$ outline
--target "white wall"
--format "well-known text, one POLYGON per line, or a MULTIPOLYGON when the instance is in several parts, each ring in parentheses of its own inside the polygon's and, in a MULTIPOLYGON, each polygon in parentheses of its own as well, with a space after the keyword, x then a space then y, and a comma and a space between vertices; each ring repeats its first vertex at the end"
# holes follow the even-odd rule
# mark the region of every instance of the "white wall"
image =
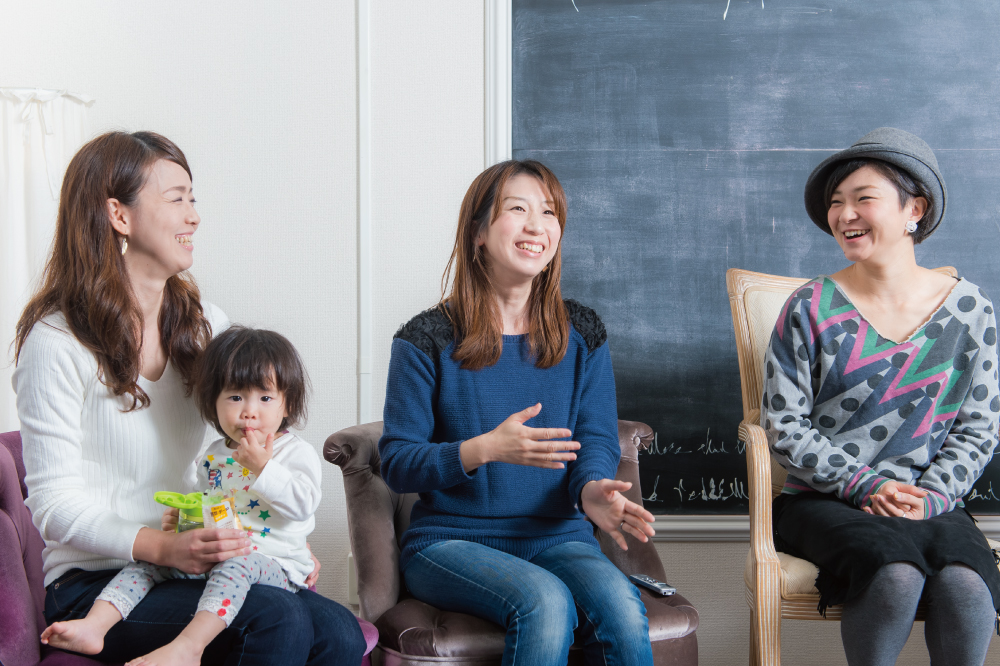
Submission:
POLYGON ((373 421, 381 418, 392 336, 403 322, 440 300, 442 274, 453 247, 460 204, 468 186, 484 167, 483 3, 472 0, 437 0, 433 2, 389 2, 376 0, 372 3, 373 213, 373 421))
MULTIPOLYGON (((355 1, 303 0, 293 3, 176 0, 158 5, 117 0, 0 2, 5 36, 0 41, 0 86, 66 88, 94 95, 93 128, 154 129, 174 139, 185 150, 192 165, 203 225, 196 237, 196 275, 206 298, 218 304, 236 321, 277 329, 290 337, 303 354, 315 386, 306 438, 319 448, 328 434, 357 422, 357 117, 355 1)), ((466 187, 483 166, 483 3, 476 0, 372 1, 373 257, 373 416, 380 417, 391 338, 398 326, 439 298, 441 274, 452 246, 458 209, 466 187)), ((658 543, 669 578, 699 608, 701 664, 725 666, 746 663, 750 625, 741 579, 747 543, 658 543)), ((323 500, 312 542, 324 565, 319 591, 346 602, 346 520, 340 470, 327 464, 323 500)), ((782 648, 786 664, 844 664, 838 623, 786 621, 782 648)), ((919 624, 899 663, 928 664, 919 624)), ((987 663, 1000 665, 1000 641, 996 641, 987 663)))

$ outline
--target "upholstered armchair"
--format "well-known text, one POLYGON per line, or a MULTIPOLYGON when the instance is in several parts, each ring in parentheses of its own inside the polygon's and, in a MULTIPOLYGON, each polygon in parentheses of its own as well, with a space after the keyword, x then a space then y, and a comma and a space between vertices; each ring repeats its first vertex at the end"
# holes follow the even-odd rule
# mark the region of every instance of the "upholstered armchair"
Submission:
MULTIPOLYGON (((372 661, 389 666, 499 664, 504 646, 504 631, 499 625, 465 614, 442 612, 407 595, 398 569, 399 539, 409 523, 410 511, 417 498, 414 494, 399 495, 390 490, 380 476, 380 460, 377 444, 383 430, 381 421, 348 428, 328 437, 324 449, 324 458, 342 468, 347 502, 349 531, 357 574, 361 616, 378 626, 379 640, 372 661)), ((659 597, 642 590, 642 599, 646 607, 656 665, 697 665, 697 639, 698 613, 682 595, 659 597)), ((623 551, 599 529, 596 535, 606 556, 625 574, 642 573, 666 581, 663 566, 651 541, 644 544, 628 535, 629 551, 623 551)), ((638 471, 638 450, 648 447, 654 433, 642 423, 619 421, 619 436, 622 455, 616 478, 634 483, 627 495, 632 501, 641 502, 638 471)), ((579 664, 582 654, 575 644, 568 663, 579 664)))
MULTIPOLYGON (((43 614, 45 597, 41 556, 44 544, 31 519, 31 514, 23 502, 28 493, 24 482, 25 470, 23 462, 20 432, 0 433, 0 666, 101 666, 101 662, 73 653, 65 652, 41 645, 39 638, 46 625, 43 614)), ((371 624, 359 620, 368 648, 361 666, 370 666, 369 653, 374 646, 376 631, 371 624)))
MULTIPOLYGON (((749 483, 751 542, 744 573, 747 601, 751 611, 750 661, 753 666, 775 666, 780 664, 781 619, 840 621, 842 612, 841 606, 828 606, 825 618, 817 612, 819 593, 814 585, 819 569, 810 562, 776 551, 773 540, 771 507, 773 499, 781 492, 787 473, 771 455, 765 432, 759 425, 765 351, 781 309, 790 295, 808 279, 769 275, 731 268, 727 273, 727 282, 737 346, 741 383, 744 419, 739 428, 739 439, 745 443, 749 483)), ((957 273, 953 267, 943 267, 934 270, 954 277, 957 273)), ((915 619, 922 621, 927 610, 921 603, 915 619)))

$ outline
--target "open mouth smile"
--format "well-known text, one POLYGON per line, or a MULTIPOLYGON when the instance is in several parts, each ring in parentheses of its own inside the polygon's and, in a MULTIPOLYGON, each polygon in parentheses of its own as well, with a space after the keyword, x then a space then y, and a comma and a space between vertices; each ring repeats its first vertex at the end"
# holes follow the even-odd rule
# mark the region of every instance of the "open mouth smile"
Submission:
POLYGON ((870 230, 849 230, 844 233, 845 239, 850 240, 861 237, 869 233, 870 230))
POLYGON ((528 252, 532 254, 541 254, 544 249, 543 245, 529 242, 524 241, 514 244, 519 249, 528 252))
POLYGON ((190 250, 193 249, 193 243, 192 238, 190 234, 186 234, 182 235, 179 235, 175 237, 178 243, 183 247, 190 250))

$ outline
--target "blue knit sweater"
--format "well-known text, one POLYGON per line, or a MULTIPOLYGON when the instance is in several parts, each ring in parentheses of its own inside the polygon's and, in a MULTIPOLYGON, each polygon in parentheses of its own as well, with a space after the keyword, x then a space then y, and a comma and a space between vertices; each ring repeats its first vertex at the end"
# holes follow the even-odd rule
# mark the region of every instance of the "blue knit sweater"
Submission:
POLYGON ((384 433, 379 443, 382 476, 391 489, 399 493, 420 493, 401 543, 401 569, 415 553, 436 542, 455 539, 476 542, 528 560, 549 547, 572 540, 598 545, 579 505, 581 489, 588 481, 615 477, 620 456, 614 379, 604 327, 593 311, 574 302, 565 301, 572 322, 568 349, 562 361, 552 368, 538 369, 530 357, 527 336, 504 336, 501 357, 495 365, 476 371, 464 370, 452 357, 456 338, 448 318, 438 309, 427 310, 402 327, 393 341, 384 412, 384 433), (461 442, 495 429, 512 414, 541 402, 541 413, 525 424, 532 427, 569 428, 581 446, 575 460, 559 471, 493 461, 465 474, 459 455, 461 442))

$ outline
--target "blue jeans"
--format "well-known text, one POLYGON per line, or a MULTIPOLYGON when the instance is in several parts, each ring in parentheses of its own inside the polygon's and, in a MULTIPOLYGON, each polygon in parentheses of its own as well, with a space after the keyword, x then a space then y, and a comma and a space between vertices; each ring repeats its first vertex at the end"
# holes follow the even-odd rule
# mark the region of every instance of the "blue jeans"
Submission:
POLYGON ((502 665, 507 666, 564 666, 575 631, 578 627, 586 663, 613 666, 653 666, 645 609, 638 591, 618 569, 594 546, 578 542, 564 543, 545 550, 529 562, 489 547, 472 542, 453 540, 432 544, 412 557, 404 572, 407 587, 415 597, 441 610, 466 613, 495 622, 507 629, 502 665))
MULTIPOLYGON (((366 644, 358 622, 350 611, 336 603, 308 590, 293 593, 266 585, 252 585, 240 612, 229 626, 206 649, 201 663, 247 666, 271 665, 358 666, 363 656, 366 644)), ((94 657, 101 661, 124 662, 145 654, 172 641, 192 619, 205 586, 206 580, 168 580, 152 588, 126 619, 116 624, 106 636, 104 651, 94 657)), ((119 570, 85 571, 77 569, 66 573, 47 587, 44 616, 48 623, 84 618, 105 585, 118 574, 119 570)))

